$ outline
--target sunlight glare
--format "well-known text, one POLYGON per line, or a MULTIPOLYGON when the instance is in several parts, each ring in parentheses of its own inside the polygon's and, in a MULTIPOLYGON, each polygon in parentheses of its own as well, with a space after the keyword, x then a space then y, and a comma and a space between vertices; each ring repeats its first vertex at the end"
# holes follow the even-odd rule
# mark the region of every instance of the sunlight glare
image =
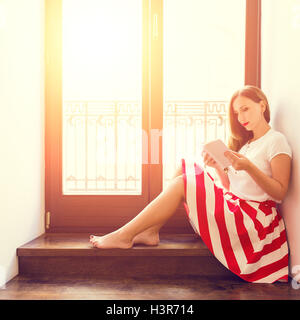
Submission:
POLYGON ((109 1, 93 0, 63 0, 63 55, 64 99, 80 100, 91 100, 136 99, 141 89, 141 51, 142 47, 141 42, 142 35, 140 7, 135 0, 124 1, 120 0, 109 1))
POLYGON ((63 194, 141 194, 141 147, 142 73, 142 0, 63 0, 63 115, 64 119, 63 130, 63 194))

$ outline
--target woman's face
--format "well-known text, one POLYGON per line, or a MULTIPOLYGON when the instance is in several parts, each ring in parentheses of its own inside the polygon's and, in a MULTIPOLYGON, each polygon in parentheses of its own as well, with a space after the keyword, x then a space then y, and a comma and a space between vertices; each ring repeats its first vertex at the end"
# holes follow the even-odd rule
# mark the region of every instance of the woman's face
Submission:
POLYGON ((264 118, 263 113, 265 110, 264 105, 261 103, 257 103, 247 97, 239 96, 234 100, 233 107, 233 111, 235 115, 236 115, 239 122, 245 129, 249 131, 254 129, 264 118))

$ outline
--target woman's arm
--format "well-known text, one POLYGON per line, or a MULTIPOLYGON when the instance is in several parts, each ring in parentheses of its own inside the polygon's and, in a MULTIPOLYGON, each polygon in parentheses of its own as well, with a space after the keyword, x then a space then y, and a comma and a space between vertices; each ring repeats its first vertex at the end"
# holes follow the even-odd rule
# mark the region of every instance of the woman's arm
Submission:
POLYGON ((223 169, 219 167, 215 167, 215 170, 218 175, 220 179, 221 183, 226 190, 229 191, 230 183, 228 176, 224 171, 223 169))
POLYGON ((225 189, 229 191, 230 182, 228 177, 226 173, 224 171, 210 155, 204 151, 202 153, 204 164, 206 166, 213 167, 215 170, 220 179, 221 183, 225 189))
POLYGON ((261 188, 272 197, 278 200, 283 200, 285 196, 288 189, 289 179, 290 175, 291 159, 288 155, 284 154, 279 154, 272 159, 271 162, 272 177, 270 177, 264 173, 256 166, 250 161, 247 171, 248 173, 261 188))
POLYGON ((279 154, 272 159, 270 163, 271 166, 272 176, 270 177, 263 172, 256 166, 247 158, 243 155, 231 150, 224 153, 224 154, 230 161, 235 170, 245 170, 262 189, 272 197, 278 200, 283 200, 286 194, 288 187, 290 177, 291 159, 287 154, 279 154))

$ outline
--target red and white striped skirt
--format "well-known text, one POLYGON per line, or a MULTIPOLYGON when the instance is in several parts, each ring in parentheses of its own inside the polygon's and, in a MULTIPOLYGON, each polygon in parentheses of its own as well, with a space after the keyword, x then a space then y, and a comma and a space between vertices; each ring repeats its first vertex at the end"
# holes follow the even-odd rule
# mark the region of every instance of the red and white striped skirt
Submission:
POLYGON ((276 202, 271 200, 261 202, 241 199, 216 185, 212 176, 196 162, 181 159, 186 201, 184 205, 190 222, 194 230, 200 237, 215 257, 227 268, 244 280, 249 282, 266 283, 273 283, 277 281, 288 282, 288 247, 284 222, 276 206, 276 202))

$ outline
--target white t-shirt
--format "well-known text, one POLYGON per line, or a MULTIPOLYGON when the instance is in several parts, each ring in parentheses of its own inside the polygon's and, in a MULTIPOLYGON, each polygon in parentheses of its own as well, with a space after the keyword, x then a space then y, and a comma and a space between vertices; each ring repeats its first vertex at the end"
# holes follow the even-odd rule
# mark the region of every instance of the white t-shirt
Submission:
MULTIPOLYGON (((281 153, 288 154, 292 159, 292 151, 290 146, 287 141, 286 137, 280 132, 270 128, 263 136, 249 144, 247 143, 237 152, 244 155, 255 165, 262 171, 272 178, 272 174, 270 162, 272 158, 281 153)), ((231 165, 228 171, 228 176, 230 183, 230 191, 241 199, 258 201, 273 200, 278 203, 283 202, 273 198, 262 189, 245 170, 236 171, 231 165)))

